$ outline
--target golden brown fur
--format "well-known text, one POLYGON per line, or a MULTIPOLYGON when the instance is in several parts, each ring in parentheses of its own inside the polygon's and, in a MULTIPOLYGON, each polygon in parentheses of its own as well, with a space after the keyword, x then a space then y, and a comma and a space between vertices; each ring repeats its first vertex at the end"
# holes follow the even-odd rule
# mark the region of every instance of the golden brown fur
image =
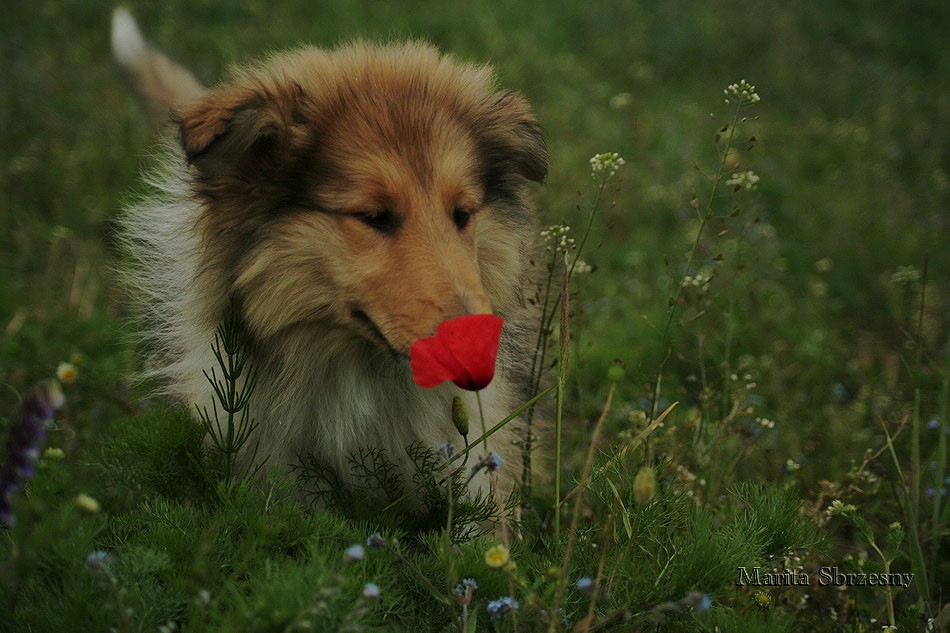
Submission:
MULTIPOLYGON (((126 243, 136 262, 125 275, 142 299, 157 354, 153 363, 173 394, 189 403, 208 404, 212 393, 201 371, 214 365, 210 350, 214 329, 233 297, 252 340, 260 381, 252 401, 263 456, 274 466, 285 466, 307 452, 345 476, 346 457, 360 448, 379 447, 393 460, 406 464, 405 447, 419 440, 429 446, 460 440, 449 419, 451 398, 460 391, 450 384, 426 391, 413 384, 406 356, 413 341, 432 334, 441 321, 465 313, 494 312, 505 319, 498 371, 483 395, 489 425, 502 418, 525 399, 525 337, 534 325, 524 295, 529 286, 527 264, 535 229, 534 215, 524 199, 526 182, 543 180, 548 160, 540 129, 522 96, 498 91, 488 67, 460 63, 421 43, 382 45, 355 42, 332 51, 304 48, 242 70, 215 90, 197 92, 187 83, 180 92, 169 77, 159 103, 173 103, 180 145, 167 150, 164 171, 151 179, 159 191, 125 216, 126 243)), ((502 454, 510 477, 520 474, 517 424, 510 425, 491 438, 490 448, 502 454)), ((472 394, 462 392, 472 412, 477 410, 472 394)), ((139 73, 134 64, 124 64, 136 79, 139 73)))

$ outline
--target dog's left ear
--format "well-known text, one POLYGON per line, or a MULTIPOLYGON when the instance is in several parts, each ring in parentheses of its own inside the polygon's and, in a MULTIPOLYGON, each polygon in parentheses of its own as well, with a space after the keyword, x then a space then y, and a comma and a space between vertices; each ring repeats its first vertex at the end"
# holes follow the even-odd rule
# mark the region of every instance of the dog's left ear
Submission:
POLYGON ((297 113, 304 98, 303 92, 297 84, 266 85, 262 82, 246 80, 210 92, 176 116, 179 126, 181 143, 188 161, 207 176, 231 175, 259 170, 293 145, 298 134, 295 122, 299 117, 297 113))
POLYGON ((544 181, 547 175, 549 155, 541 127, 535 118, 526 100, 519 93, 509 92, 500 96, 490 107, 486 113, 482 130, 483 136, 483 149, 490 168, 501 165, 526 179, 539 183, 544 181))

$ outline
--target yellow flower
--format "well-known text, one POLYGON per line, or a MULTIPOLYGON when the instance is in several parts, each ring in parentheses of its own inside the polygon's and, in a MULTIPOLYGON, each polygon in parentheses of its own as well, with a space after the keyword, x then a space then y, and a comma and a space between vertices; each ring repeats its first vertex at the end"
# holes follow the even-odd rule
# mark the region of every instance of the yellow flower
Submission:
POLYGON ((501 568, 507 565, 510 560, 509 551, 504 545, 499 544, 493 546, 486 551, 485 556, 485 561, 488 566, 492 568, 501 568))
POLYGON ((65 384, 71 384, 76 381, 78 374, 76 367, 71 363, 62 362, 58 366, 56 372, 58 379, 65 384))
POLYGON ((763 608, 767 608, 771 606, 772 602, 771 596, 765 592, 759 591, 754 594, 754 598, 757 605, 763 608))
POLYGON ((84 493, 81 493, 74 498, 74 501, 79 508, 87 513, 94 514, 100 511, 100 507, 99 502, 92 497, 84 493))

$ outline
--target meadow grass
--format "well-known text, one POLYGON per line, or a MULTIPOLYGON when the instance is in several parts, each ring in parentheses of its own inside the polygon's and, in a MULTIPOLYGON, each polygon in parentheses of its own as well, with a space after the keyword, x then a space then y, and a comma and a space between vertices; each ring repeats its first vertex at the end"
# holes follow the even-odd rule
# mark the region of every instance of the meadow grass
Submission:
MULTIPOLYGON (((725 2, 546 6, 478 0, 455 4, 201 2, 129 3, 147 33, 210 83, 233 64, 303 41, 326 46, 353 38, 424 38, 464 59, 493 63, 503 85, 525 92, 544 126, 553 158, 549 180, 536 196, 544 227, 570 225, 575 247, 544 251, 552 282, 538 291, 550 319, 539 334, 538 385, 559 385, 560 455, 557 490, 541 482, 506 513, 507 544, 472 528, 507 500, 465 498, 458 470, 448 481, 420 479, 428 510, 414 514, 325 499, 332 510, 312 512, 295 501, 301 481, 276 478, 261 487, 233 480, 191 414, 149 399, 133 378, 139 365, 122 296, 107 271, 115 257, 112 217, 135 190, 154 135, 108 54, 109 3, 13 1, 0 21, 0 266, 0 417, 5 431, 17 423, 20 399, 66 361, 77 369, 30 483, 12 497, 17 522, 0 536, 0 629, 42 631, 565 630, 840 631, 923 630, 940 614, 948 583, 947 439, 950 428, 948 177, 950 54, 943 42, 950 11, 942 2, 858 6, 767 1, 743 8, 725 2), (842 573, 914 573, 910 587, 818 587, 818 569, 835 567, 842 573), (809 574, 812 586, 737 587, 738 567, 809 574), (741 110, 726 86, 750 80, 762 101, 741 110), (590 157, 609 151, 626 159, 613 176, 591 170, 590 157)), ((365 454, 356 462, 371 483, 386 469, 384 456, 365 454)), ((415 447, 420 470, 439 464, 438 454, 415 447)), ((322 473, 308 473, 318 495, 322 473)))

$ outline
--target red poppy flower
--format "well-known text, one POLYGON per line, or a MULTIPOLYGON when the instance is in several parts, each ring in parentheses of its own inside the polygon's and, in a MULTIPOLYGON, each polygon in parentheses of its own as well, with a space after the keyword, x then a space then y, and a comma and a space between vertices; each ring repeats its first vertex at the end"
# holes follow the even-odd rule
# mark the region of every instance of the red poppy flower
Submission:
POLYGON ((415 383, 425 388, 432 388, 449 379, 460 388, 472 391, 481 389, 488 385, 493 378, 503 319, 491 314, 477 314, 458 317, 444 322, 438 326, 436 335, 416 341, 410 348, 411 365, 415 383))

